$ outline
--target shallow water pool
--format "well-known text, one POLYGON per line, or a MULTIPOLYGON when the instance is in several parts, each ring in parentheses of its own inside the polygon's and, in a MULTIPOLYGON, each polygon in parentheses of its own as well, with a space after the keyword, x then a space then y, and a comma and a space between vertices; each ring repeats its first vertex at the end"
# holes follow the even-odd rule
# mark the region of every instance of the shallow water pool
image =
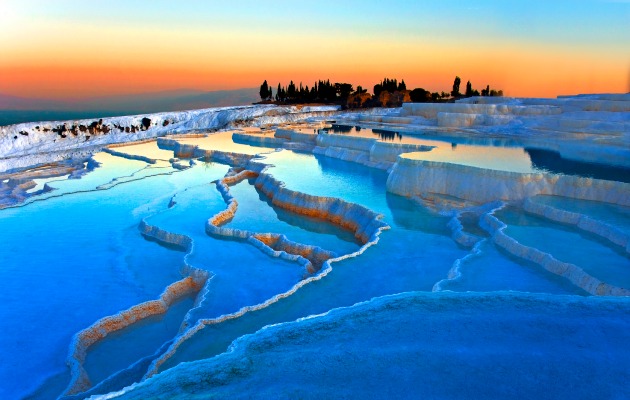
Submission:
MULTIPOLYGON (((33 394, 34 399, 60 396, 72 379, 66 363, 73 336, 100 319, 158 299, 168 286, 189 276, 199 280, 200 288, 178 300, 163 314, 131 322, 88 347, 83 365, 91 383, 74 391, 95 394, 118 390, 157 371, 168 376, 170 369, 185 362, 210 358, 225 352, 232 342, 271 324, 301 324, 295 320, 379 298, 411 292, 423 292, 435 301, 434 308, 439 310, 443 296, 433 291, 484 294, 499 292, 508 301, 515 292, 537 293, 551 303, 586 296, 586 292, 562 277, 496 248, 479 219, 488 211, 478 205, 437 211, 433 205, 386 192, 388 172, 320 155, 283 150, 273 151, 231 142, 232 131, 201 138, 184 138, 181 142, 209 150, 243 153, 254 160, 234 168, 213 160, 193 160, 191 167, 181 170, 164 161, 153 164, 129 156, 169 161, 173 152, 158 149, 155 142, 115 148, 119 154, 97 153, 92 158, 94 168, 78 179, 52 179, 45 182, 55 190, 31 197, 20 206, 0 210, 0 302, 0 352, 6 361, 0 367, 0 398, 18 398, 33 394), (386 229, 374 233, 366 240, 357 238, 347 225, 279 207, 255 185, 261 175, 230 184, 229 193, 237 203, 234 215, 219 225, 223 228, 284 235, 295 243, 332 251, 336 255, 316 270, 309 270, 292 249, 272 251, 249 237, 230 237, 207 233, 207 221, 227 209, 226 196, 219 191, 216 181, 259 163, 269 166, 260 174, 271 174, 285 189, 313 196, 320 204, 334 197, 359 206, 365 215, 376 212, 386 229), (475 246, 454 240, 463 231, 480 241, 475 246), (459 216, 464 226, 461 232, 451 221, 459 216), (141 231, 145 225, 156 228, 153 232, 141 231)), ((495 216, 508 225, 504 232, 520 242, 581 266, 597 277, 620 286, 630 286, 628 258, 622 251, 567 227, 529 216, 518 207, 498 211, 495 216)), ((456 144, 413 137, 414 143, 438 146, 424 155, 434 160, 523 172, 533 171, 528 155, 520 148, 456 144)), ((540 197, 537 201, 578 210, 608 221, 613 211, 607 207, 540 197)))

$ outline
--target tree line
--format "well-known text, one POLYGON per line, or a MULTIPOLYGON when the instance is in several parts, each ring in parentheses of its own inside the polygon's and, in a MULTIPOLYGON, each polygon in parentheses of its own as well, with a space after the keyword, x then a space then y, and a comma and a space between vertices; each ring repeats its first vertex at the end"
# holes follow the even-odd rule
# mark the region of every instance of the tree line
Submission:
POLYGON ((386 107, 399 106, 404 102, 444 102, 453 101, 460 98, 476 96, 503 96, 503 91, 492 89, 488 85, 480 91, 473 88, 469 80, 466 85, 465 93, 460 93, 461 77, 455 76, 451 92, 431 92, 421 88, 416 88, 412 90, 408 90, 404 80, 385 78, 373 86, 373 94, 367 94, 367 90, 358 85, 356 91, 351 83, 331 83, 329 79, 316 81, 310 88, 300 82, 298 86, 291 80, 287 86, 282 86, 279 82, 275 91, 265 80, 260 87, 259 94, 263 103, 291 104, 302 103, 329 103, 338 104, 350 108, 377 107, 386 107))
POLYGON ((273 88, 268 85, 266 79, 261 86, 259 93, 262 101, 273 101, 285 103, 301 103, 324 102, 336 102, 339 100, 345 100, 354 90, 352 84, 344 83, 331 83, 329 79, 325 81, 321 80, 314 82, 313 87, 305 86, 300 82, 298 87, 292 80, 285 88, 279 82, 274 96, 273 88))
POLYGON ((451 92, 451 96, 455 98, 467 97, 480 96, 503 96, 503 90, 498 90, 490 89, 489 85, 485 86, 487 87, 480 92, 477 90, 472 88, 472 85, 470 81, 467 82, 465 94, 461 94, 459 91, 461 80, 459 76, 456 76, 454 81, 453 88, 451 92))

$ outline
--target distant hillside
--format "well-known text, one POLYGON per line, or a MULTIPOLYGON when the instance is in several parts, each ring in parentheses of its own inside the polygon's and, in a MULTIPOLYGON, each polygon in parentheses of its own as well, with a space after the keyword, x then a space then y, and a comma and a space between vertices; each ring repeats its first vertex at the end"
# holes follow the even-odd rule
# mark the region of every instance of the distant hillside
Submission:
POLYGON ((84 118, 103 116, 126 115, 205 108, 244 105, 249 105, 259 100, 258 88, 248 88, 244 89, 215 91, 208 92, 188 90, 182 90, 153 93, 103 97, 80 100, 70 100, 32 99, 0 94, 0 126, 24 122, 84 118))

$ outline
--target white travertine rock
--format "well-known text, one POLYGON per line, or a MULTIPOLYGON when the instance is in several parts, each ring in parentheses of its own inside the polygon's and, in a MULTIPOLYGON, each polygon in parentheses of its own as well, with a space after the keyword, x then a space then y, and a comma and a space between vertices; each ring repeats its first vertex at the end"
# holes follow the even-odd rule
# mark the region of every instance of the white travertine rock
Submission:
POLYGON ((563 111, 559 107, 535 105, 531 106, 526 106, 507 104, 478 104, 456 103, 404 103, 401 112, 401 116, 419 116, 431 119, 436 119, 439 113, 443 112, 447 113, 468 114, 499 115, 544 115, 559 114, 563 111))
MULTIPOLYGON (((233 218, 238 208, 238 201, 230 194, 229 186, 250 178, 260 178, 260 173, 246 169, 236 174, 231 169, 222 180, 217 181, 216 186, 227 206, 225 210, 218 213, 208 220, 206 224, 206 233, 212 236, 244 240, 253 245, 269 256, 296 262, 302 265, 308 274, 312 274, 320 270, 323 264, 328 260, 338 257, 336 253, 328 251, 316 246, 294 242, 288 239, 284 235, 273 233, 263 233, 237 229, 222 226, 233 218)), ((318 211, 308 205, 300 208, 293 204, 283 203, 276 203, 277 206, 288 209, 301 214, 305 214, 326 219, 345 227, 353 228, 352 221, 332 218, 328 215, 319 215, 318 211)), ((273 196, 282 191, 286 191, 279 181, 272 180, 277 186, 273 196)), ((310 196, 324 202, 338 199, 319 198, 315 196, 310 196)), ((272 193, 268 190, 267 194, 271 197, 272 193)), ((362 206, 352 205, 360 208, 362 206)))
POLYGON ((255 186, 263 192, 271 201, 275 205, 297 213, 327 220, 350 230, 364 243, 374 241, 382 229, 389 226, 381 220, 382 216, 360 205, 335 198, 310 195, 288 189, 279 181, 269 174, 261 173, 255 182, 255 186))
POLYGON ((381 118, 381 122, 385 123, 394 124, 401 124, 405 125, 414 123, 414 118, 398 116, 384 116, 382 117, 381 118))
POLYGON ((483 126, 487 126, 506 125, 513 121, 514 116, 508 115, 471 114, 461 113, 439 112, 437 115, 437 123, 439 127, 455 128, 460 127, 483 126))
POLYGON ((434 147, 432 146, 420 145, 414 144, 395 143, 376 141, 370 149, 369 158, 372 163, 380 163, 384 162, 393 163, 397 161, 399 155, 404 153, 415 152, 429 151, 434 147))
POLYGON ((332 134, 327 134, 324 133, 316 135, 316 144, 320 147, 337 147, 366 152, 369 152, 378 139, 332 134))
MULTIPOLYGON (((286 292, 278 294, 262 303, 244 307, 233 313, 215 318, 198 320, 194 326, 180 335, 176 339, 162 355, 153 361, 143 379, 148 379, 159 371, 160 366, 174 355, 179 347, 206 326, 237 318, 247 313, 265 308, 274 303, 293 294, 302 287, 314 281, 322 279, 332 271, 331 264, 345 259, 357 257, 379 241, 379 235, 383 230, 390 229, 388 225, 381 220, 382 216, 362 206, 336 198, 313 196, 286 189, 283 183, 263 171, 269 166, 255 160, 250 160, 246 166, 250 169, 217 182, 217 187, 229 208, 210 219, 205 228, 211 232, 231 234, 235 232, 221 232, 214 230, 218 225, 218 216, 223 213, 227 215, 236 212, 237 202, 229 192, 228 184, 236 182, 252 173, 257 173, 256 186, 271 199, 274 205, 302 214, 318 217, 350 229, 362 240, 363 244, 356 252, 325 260, 318 272, 301 280, 286 292)), ((245 240, 274 257, 291 258, 306 266, 310 262, 300 255, 292 255, 283 250, 275 250, 263 242, 263 235, 247 232, 252 234, 245 240)), ((285 249, 311 252, 317 258, 331 255, 307 246, 296 246, 297 244, 275 237, 271 240, 282 241, 285 249)))
POLYGON ((561 95, 556 98, 560 99, 572 99, 570 98, 579 99, 604 100, 613 101, 630 101, 630 93, 603 93, 599 94, 582 94, 566 96, 567 95, 561 95))
POLYGON ((173 150, 175 158, 202 158, 208 161, 214 161, 223 163, 232 166, 244 166, 255 156, 246 154, 216 150, 206 149, 201 149, 197 145, 185 143, 181 143, 175 139, 165 138, 158 138, 157 141, 158 146, 162 149, 173 150))
POLYGON ((377 139, 360 137, 331 134, 319 134, 317 137, 317 146, 311 151, 314 153, 324 155, 329 157, 359 163, 374 168, 388 170, 392 168, 399 155, 407 152, 430 151, 433 147, 424 145, 382 142, 377 139))
POLYGON ((302 121, 315 117, 323 117, 337 113, 339 106, 319 106, 307 107, 258 105, 253 106, 214 108, 186 111, 103 118, 63 121, 37 122, 25 123, 0 127, 0 158, 15 157, 26 155, 67 150, 76 150, 87 147, 104 146, 109 144, 136 141, 199 130, 220 129, 238 125, 246 122, 252 126, 258 126, 281 123, 302 121), (150 121, 144 121, 148 126, 142 125, 145 118, 150 121))
POLYGON ((123 158, 132 160, 136 160, 145 162, 149 164, 155 164, 157 159, 153 159, 145 156, 140 155, 132 154, 116 151, 115 149, 106 147, 102 149, 102 151, 115 156, 123 158))
POLYGON ((532 107, 541 106, 550 106, 560 108, 563 112, 574 111, 594 111, 617 112, 626 112, 630 111, 630 94, 584 94, 586 95, 560 96, 554 99, 552 98, 521 98, 499 97, 471 97, 458 100, 456 104, 498 105, 507 105, 532 107))
POLYGON ((611 242, 624 248, 626 252, 630 254, 630 235, 611 225, 583 214, 559 209, 549 205, 537 202, 532 198, 527 198, 523 204, 523 209, 527 212, 561 223, 574 226, 582 230, 599 236, 611 242))
POLYGON ((593 295, 604 296, 630 296, 630 290, 625 288, 618 287, 604 282, 592 276, 576 265, 559 261, 550 254, 532 247, 526 246, 504 233, 506 225, 495 217, 492 212, 482 215, 483 227, 491 233, 493 242, 505 251, 519 258, 535 263, 550 272, 565 278, 578 287, 593 295))
POLYGON ((315 154, 325 155, 325 156, 342 160, 347 161, 353 162, 365 165, 370 165, 369 153, 364 151, 356 150, 338 147, 319 147, 317 146, 311 151, 315 154))
POLYGON ((236 143, 242 144, 263 146, 268 147, 274 147, 278 148, 282 147, 286 142, 287 144, 287 139, 279 137, 257 135, 237 133, 232 134, 232 140, 236 143))
POLYGON ((315 144, 316 140, 317 134, 313 133, 306 133, 285 129, 277 129, 275 135, 276 138, 280 138, 289 140, 291 142, 299 142, 311 144, 315 144))
POLYGON ((448 163, 410 159, 403 155, 399 157, 387 181, 387 191, 407 197, 420 196, 426 193, 434 193, 452 196, 480 203, 490 202, 495 200, 518 201, 539 194, 551 194, 587 200, 601 201, 630 207, 630 184, 626 183, 565 175, 545 173, 522 173, 494 170, 448 163))

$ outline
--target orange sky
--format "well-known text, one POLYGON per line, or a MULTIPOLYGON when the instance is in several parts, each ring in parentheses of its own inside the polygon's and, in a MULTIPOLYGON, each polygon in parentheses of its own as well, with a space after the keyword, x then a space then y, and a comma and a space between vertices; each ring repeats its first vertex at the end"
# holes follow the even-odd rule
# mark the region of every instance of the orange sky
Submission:
MULTIPOLYGON (((342 19, 325 24, 290 22, 285 25, 263 22, 253 3, 235 1, 234 7, 215 10, 196 4, 207 17, 187 21, 198 9, 181 10, 190 14, 178 15, 162 1, 144 2, 146 6, 155 5, 149 17, 136 19, 130 6, 113 3, 114 11, 92 10, 82 2, 66 0, 57 2, 57 8, 44 10, 51 2, 1 0, 0 8, 0 93, 24 97, 61 98, 78 98, 126 93, 141 93, 180 89, 217 90, 259 86, 265 78, 274 88, 280 80, 284 85, 290 79, 310 85, 316 79, 355 83, 369 89, 383 77, 405 79, 408 88, 421 87, 431 90, 450 91, 454 75, 460 75, 463 88, 469 79, 478 90, 488 84, 510 95, 551 97, 561 94, 596 92, 626 92, 630 90, 630 30, 621 25, 615 30, 614 23, 596 2, 598 13, 582 11, 590 21, 601 17, 607 28, 586 36, 578 31, 567 33, 557 26, 546 27, 543 21, 522 24, 515 28, 503 20, 521 10, 501 9, 501 2, 483 1, 487 18, 498 21, 483 27, 460 21, 456 28, 440 29, 441 23, 426 18, 448 14, 449 9, 413 9, 413 3, 404 2, 420 19, 399 22, 377 19, 370 23, 370 10, 364 12, 365 24, 342 19), (237 8, 238 4, 250 6, 245 10, 237 8), (123 13, 116 17, 117 6, 123 13)), ((630 16, 628 3, 612 3, 611 13, 621 13, 620 24, 630 16)), ((574 29, 582 14, 577 14, 574 21, 559 21, 574 29)), ((318 7, 303 12, 320 12, 318 7)))

